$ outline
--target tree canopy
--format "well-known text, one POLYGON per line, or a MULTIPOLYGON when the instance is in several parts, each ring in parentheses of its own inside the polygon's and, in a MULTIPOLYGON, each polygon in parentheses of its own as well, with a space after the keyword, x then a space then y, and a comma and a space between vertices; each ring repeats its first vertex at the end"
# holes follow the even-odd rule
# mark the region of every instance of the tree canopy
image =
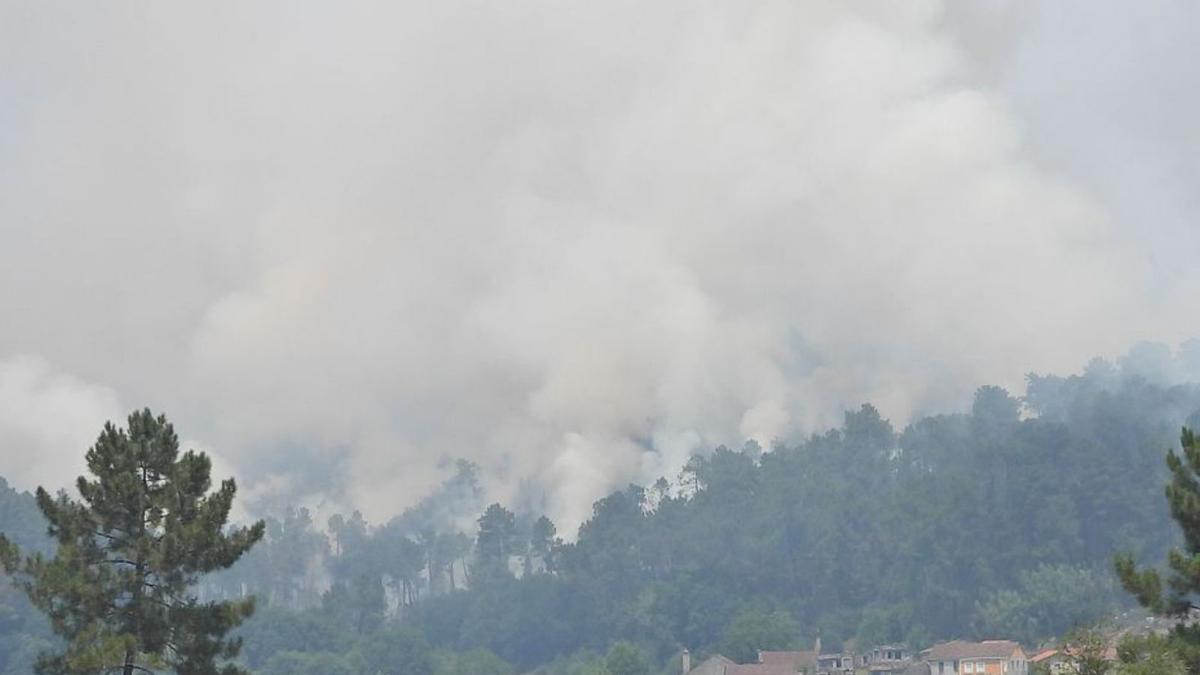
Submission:
MULTIPOLYGON (((1037 643, 1119 609, 1124 601, 1112 582, 1112 551, 1127 550, 1136 560, 1159 561, 1174 547, 1189 551, 1160 490, 1189 464, 1185 453, 1172 466, 1162 464, 1160 450, 1179 436, 1179 426, 1200 424, 1200 386, 1152 379, 1125 363, 1093 362, 1084 373, 1067 377, 1031 374, 1023 396, 986 386, 958 413, 923 416, 897 429, 870 404, 850 409, 836 428, 774 443, 700 449, 679 473, 642 485, 627 485, 597 499, 583 525, 566 532, 540 511, 536 495, 519 493, 510 504, 491 503, 470 462, 446 462, 447 478, 425 498, 386 522, 374 523, 355 511, 318 522, 302 508, 281 509, 266 521, 261 540, 231 568, 196 577, 197 603, 240 603, 255 595, 262 609, 231 634, 247 641, 236 665, 257 672, 360 672, 380 641, 416 673, 531 672, 547 675, 607 673, 606 658, 615 643, 636 646, 656 673, 687 647, 697 660, 722 650, 750 660, 757 649, 810 646, 818 635, 830 650, 853 638, 861 645, 906 641, 915 649, 940 639, 1010 637, 1037 643)), ((29 673, 27 656, 51 644, 50 630, 23 597, 0 586, 0 673, 29 673)), ((33 495, 0 490, 0 529, 28 550, 52 551, 55 542, 37 534, 46 524, 33 495)), ((1146 664, 1163 663, 1153 644, 1134 654, 1146 664)), ((1170 576, 1163 576, 1161 597, 1171 599, 1170 576)))
POLYGON ((202 574, 228 567, 263 536, 263 524, 225 530, 236 489, 230 478, 212 491, 211 462, 205 454, 190 451, 180 454, 176 432, 163 416, 154 416, 148 409, 130 414, 126 430, 108 423, 85 456, 91 478, 81 475, 76 484, 81 501, 62 493, 54 497, 40 487, 35 497, 58 549, 52 558, 39 552, 22 556, 17 545, 0 535, 5 569, 17 578, 35 606, 47 614, 55 632, 65 640, 65 649, 40 658, 36 669, 44 673, 133 672, 165 667, 190 675, 241 672, 227 661, 237 656, 240 642, 225 635, 253 612, 254 601, 200 602, 191 591, 202 574))
POLYGON ((1184 543, 1182 547, 1171 549, 1167 557, 1169 572, 1166 579, 1155 569, 1138 570, 1133 554, 1125 553, 1116 556, 1115 568, 1124 587, 1145 607, 1154 613, 1178 619, 1169 645, 1194 669, 1200 668, 1200 627, 1186 620, 1200 607, 1196 600, 1200 592, 1200 442, 1192 430, 1185 427, 1181 435, 1181 455, 1172 450, 1168 451, 1166 462, 1171 474, 1171 479, 1165 490, 1171 516, 1181 531, 1184 543))

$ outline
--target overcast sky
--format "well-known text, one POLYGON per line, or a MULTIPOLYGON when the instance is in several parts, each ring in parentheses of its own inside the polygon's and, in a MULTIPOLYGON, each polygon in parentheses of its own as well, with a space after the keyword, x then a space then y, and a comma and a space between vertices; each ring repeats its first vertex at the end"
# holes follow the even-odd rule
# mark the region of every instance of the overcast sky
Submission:
POLYGON ((168 413, 188 442, 216 454, 221 472, 236 474, 253 510, 296 499, 330 508, 358 507, 378 521, 423 496, 456 456, 480 462, 494 498, 533 500, 570 528, 608 488, 676 472, 689 452, 718 444, 794 436, 836 424, 844 407, 871 400, 900 426, 913 413, 963 409, 977 385, 996 382, 1018 390, 1027 371, 1076 371, 1093 355, 1116 355, 1141 339, 1176 344, 1197 334, 1200 76, 1200 5, 1186 2, 715 2, 692 0, 169 3, 0 2, 0 472, 19 487, 69 484, 102 423, 143 405, 168 413))

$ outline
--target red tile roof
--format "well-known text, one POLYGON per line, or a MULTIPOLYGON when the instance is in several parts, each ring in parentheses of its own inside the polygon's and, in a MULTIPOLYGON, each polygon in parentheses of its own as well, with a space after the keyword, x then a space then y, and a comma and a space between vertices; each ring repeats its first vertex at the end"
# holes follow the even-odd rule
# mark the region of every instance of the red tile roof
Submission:
POLYGON ((726 675, 795 675, 799 672, 798 668, 790 664, 784 663, 764 663, 760 664, 749 664, 728 666, 726 669, 726 675))
POLYGON ((1023 651, 1017 642, 1005 640, 986 640, 982 642, 967 642, 960 639, 936 645, 925 652, 926 660, 944 661, 967 659, 1009 659, 1019 652, 1023 655, 1023 651))
MULTIPOLYGON (((1031 663, 1040 663, 1060 654, 1066 657, 1073 657, 1079 655, 1081 651, 1076 647, 1068 646, 1061 649, 1046 649, 1033 656, 1028 659, 1031 663)), ((1107 646, 1098 654, 1104 661, 1118 661, 1118 653, 1116 647, 1112 646, 1107 646)))
POLYGON ((816 663, 817 655, 815 651, 807 650, 802 651, 761 651, 759 654, 761 664, 772 665, 786 665, 795 669, 791 672, 797 672, 801 666, 812 665, 816 663))
POLYGON ((1032 663, 1040 663, 1058 654, 1060 650, 1054 649, 1046 649, 1034 655, 1027 660, 1032 663))

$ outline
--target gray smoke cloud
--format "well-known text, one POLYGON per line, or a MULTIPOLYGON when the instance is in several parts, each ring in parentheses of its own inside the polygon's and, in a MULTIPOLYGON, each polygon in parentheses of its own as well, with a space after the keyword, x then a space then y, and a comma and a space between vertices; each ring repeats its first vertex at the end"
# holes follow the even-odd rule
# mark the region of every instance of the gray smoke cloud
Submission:
POLYGON ((898 421, 915 412, 962 407, 980 382, 1019 387, 1024 372, 1078 370, 1092 355, 1115 355, 1142 338, 1175 343, 1200 332, 1186 301, 1200 284, 1187 251, 1195 243, 1196 126, 1194 10, 1167 3, 1112 4, 1102 13, 1094 3, 636 2, 405 2, 382 3, 120 4, 0 2, 0 471, 21 486, 54 481, 105 420, 136 404, 162 409, 238 478, 254 504, 296 500, 362 509, 376 521, 418 501, 446 476, 449 457, 478 462, 488 494, 545 508, 568 529, 611 487, 674 473, 690 452, 751 437, 763 443, 835 424, 843 407, 869 400, 898 421))

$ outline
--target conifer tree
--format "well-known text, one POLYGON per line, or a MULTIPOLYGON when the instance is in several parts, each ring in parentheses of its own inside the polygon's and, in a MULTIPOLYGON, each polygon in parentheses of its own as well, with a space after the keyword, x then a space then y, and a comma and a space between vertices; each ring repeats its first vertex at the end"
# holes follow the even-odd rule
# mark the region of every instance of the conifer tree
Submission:
POLYGON ((1166 488, 1166 496, 1172 517, 1183 531, 1184 547, 1170 550, 1167 561, 1170 572, 1165 581, 1158 571, 1153 569, 1138 570, 1132 556, 1123 553, 1116 557, 1115 568, 1123 586, 1144 607, 1156 614, 1181 619, 1171 637, 1170 643, 1192 667, 1200 666, 1200 626, 1183 621, 1194 611, 1200 610, 1197 598, 1200 593, 1200 443, 1192 430, 1184 427, 1181 437, 1182 457, 1171 450, 1167 456, 1167 464, 1172 476, 1166 488))
POLYGON ((200 575, 230 566, 263 536, 264 524, 225 530, 236 487, 230 478, 211 491, 211 461, 205 454, 191 451, 180 454, 178 439, 170 423, 146 409, 129 415, 127 430, 107 422, 96 443, 85 454, 90 477, 80 476, 76 484, 81 501, 60 492, 56 498, 40 487, 35 496, 58 547, 53 559, 39 553, 23 556, 16 546, 0 535, 4 569, 15 576, 34 604, 49 616, 53 629, 66 641, 61 653, 45 654, 38 663, 38 673, 146 673, 167 668, 181 675, 231 675, 244 672, 228 662, 239 652, 240 641, 225 636, 253 612, 253 598, 232 602, 202 602, 191 592, 200 575))
POLYGON ((541 560, 543 570, 547 572, 555 572, 554 552, 561 546, 562 542, 557 536, 557 530, 552 521, 547 516, 543 515, 534 523, 532 529, 530 547, 531 553, 541 560))
POLYGON ((515 516, 511 511, 496 503, 489 506, 478 520, 479 527, 476 542, 476 552, 479 566, 483 575, 489 578, 503 578, 511 576, 508 566, 509 560, 516 552, 516 531, 515 516))

